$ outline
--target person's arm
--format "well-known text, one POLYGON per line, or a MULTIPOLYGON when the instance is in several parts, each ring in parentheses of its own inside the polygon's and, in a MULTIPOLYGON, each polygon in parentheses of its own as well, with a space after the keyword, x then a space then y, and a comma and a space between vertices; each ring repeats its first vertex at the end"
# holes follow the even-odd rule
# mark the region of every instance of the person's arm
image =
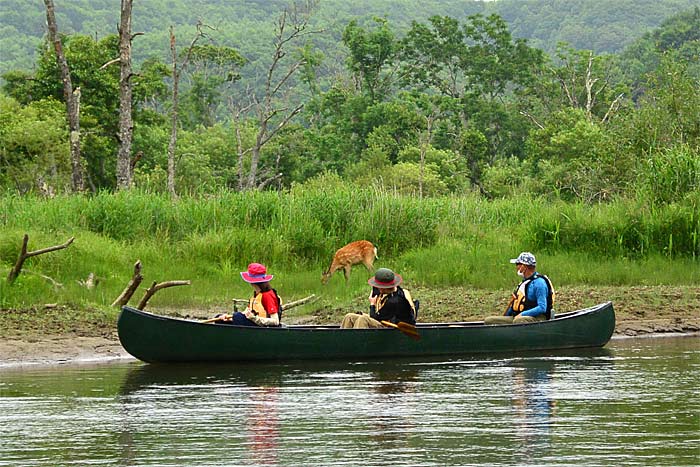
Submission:
POLYGON ((260 326, 279 326, 279 317, 277 312, 273 313, 275 314, 271 314, 269 318, 257 316, 252 314, 252 317, 248 318, 260 326))
POLYGON ((252 313, 248 318, 260 326, 279 326, 280 322, 279 319, 279 306, 276 297, 272 294, 264 293, 261 298, 261 303, 270 317, 265 317, 257 316, 252 313))
POLYGON ((521 313, 522 316, 538 316, 547 312, 547 299, 548 289, 545 283, 545 279, 539 278, 530 284, 530 288, 528 292, 534 293, 534 297, 537 303, 537 306, 521 313))
POLYGON ((504 312, 504 316, 513 316, 515 313, 513 309, 513 305, 516 297, 513 293, 512 295, 505 313, 504 312))

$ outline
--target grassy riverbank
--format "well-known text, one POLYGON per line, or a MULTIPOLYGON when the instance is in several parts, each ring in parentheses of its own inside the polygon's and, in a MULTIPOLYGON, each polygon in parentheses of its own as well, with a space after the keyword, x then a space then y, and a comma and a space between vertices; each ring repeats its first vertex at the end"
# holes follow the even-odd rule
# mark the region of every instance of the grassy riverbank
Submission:
POLYGON ((337 247, 362 237, 376 243, 380 255, 374 266, 393 268, 404 276, 407 285, 422 302, 422 321, 466 319, 500 312, 517 278, 507 260, 525 249, 536 253, 541 271, 551 276, 558 291, 558 308, 563 311, 612 299, 619 313, 628 313, 630 319, 651 319, 655 315, 692 317, 699 304, 696 289, 700 280, 699 207, 693 204, 655 206, 632 200, 593 206, 528 199, 486 201, 473 195, 422 199, 341 185, 310 184, 287 193, 223 193, 218 197, 169 199, 163 196, 136 192, 46 199, 0 195, 0 334, 7 335, 37 332, 111 333, 118 310, 109 307, 130 280, 136 259, 142 262, 144 281, 130 303, 136 303, 153 282, 191 279, 192 285, 161 290, 151 299, 147 308, 172 314, 206 316, 216 311, 229 310, 233 298, 247 298, 251 290, 237 275, 251 261, 264 262, 275 276, 274 285, 287 302, 315 294, 317 301, 289 311, 289 319, 320 322, 339 321, 344 312, 365 308, 367 271, 357 266, 347 287, 339 274, 324 288, 319 277, 337 247), (18 256, 24 233, 29 234, 29 251, 76 239, 68 248, 28 259, 19 278, 11 286, 4 279, 18 256), (80 284, 92 273, 100 280, 93 290, 80 284))

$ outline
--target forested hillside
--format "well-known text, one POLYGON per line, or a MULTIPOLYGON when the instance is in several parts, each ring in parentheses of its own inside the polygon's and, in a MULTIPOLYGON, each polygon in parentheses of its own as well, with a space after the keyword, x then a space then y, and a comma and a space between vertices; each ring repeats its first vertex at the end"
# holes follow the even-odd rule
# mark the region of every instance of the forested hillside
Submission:
MULTIPOLYGON (((575 48, 593 50, 597 53, 621 51, 629 43, 660 24, 662 20, 697 4, 696 0, 501 0, 486 2, 470 0, 428 0, 417 2, 413 0, 321 0, 313 25, 326 31, 317 40, 331 62, 342 52, 337 48, 343 31, 349 20, 357 18, 363 23, 375 16, 386 17, 398 32, 409 30, 411 21, 422 22, 435 15, 463 19, 468 15, 497 13, 508 22, 514 37, 530 39, 530 44, 551 54, 559 41, 567 42, 575 48)), ((217 43, 238 49, 254 64, 271 39, 272 18, 289 2, 281 0, 149 0, 135 3, 133 17, 134 31, 147 33, 135 42, 134 54, 136 61, 155 56, 166 58, 168 53, 168 26, 174 25, 182 38, 191 38, 198 19, 218 29, 210 35, 217 43)), ((37 57, 36 50, 46 32, 44 6, 41 0, 0 0, 0 74, 10 70, 32 68, 37 57)), ((63 32, 83 34, 99 38, 116 33, 119 13, 119 2, 112 0, 57 0, 57 20, 63 32)))
MULTIPOLYGON (((56 12, 73 86, 80 94, 80 129, 67 131, 65 89, 53 48, 43 47, 30 65, 5 71, 0 103, 0 188, 17 193, 115 190, 134 187, 158 193, 211 195, 223 191, 286 190, 294 186, 374 186, 419 198, 471 193, 490 199, 524 196, 591 204, 634 198, 650 205, 684 203, 696 211, 700 208, 700 69, 700 7, 659 18, 660 26, 625 39, 631 44, 618 55, 565 43, 546 51, 514 33, 519 28, 493 12, 507 2, 439 2, 441 14, 427 2, 329 2, 303 2, 297 10, 286 2, 174 1, 135 2, 134 27, 133 51, 136 57, 132 78, 133 144, 124 150, 117 35, 107 33, 116 22, 112 1, 58 3, 56 12), (76 187, 77 173, 85 171, 85 187, 76 187), (211 23, 194 26, 198 16, 211 23), (74 157, 77 137, 82 153, 74 157), (173 51, 168 37, 171 19, 173 51), (392 18, 367 18, 373 13, 392 18)), ((551 19, 564 2, 510 2, 540 26, 549 21, 563 27, 578 11, 602 41, 611 29, 602 7, 614 5, 612 18, 650 18, 650 11, 677 6, 680 2, 600 2, 598 11, 588 1, 558 22, 551 19)), ((13 18, 12 24, 41 36, 44 12, 38 2, 13 18)))

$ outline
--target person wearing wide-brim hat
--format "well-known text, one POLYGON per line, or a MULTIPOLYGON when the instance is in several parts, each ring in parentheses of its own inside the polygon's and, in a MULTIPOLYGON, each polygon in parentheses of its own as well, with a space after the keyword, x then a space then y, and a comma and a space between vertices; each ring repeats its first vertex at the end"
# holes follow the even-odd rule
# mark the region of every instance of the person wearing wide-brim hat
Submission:
POLYGON ((510 260, 510 264, 515 264, 517 273, 522 279, 514 292, 504 315, 500 316, 491 316, 484 319, 485 324, 522 324, 551 319, 553 315, 554 290, 550 279, 545 275, 536 272, 536 257, 530 252, 522 252, 518 257, 510 260))
POLYGON ((267 273, 267 269, 263 264, 257 263, 252 263, 248 265, 247 270, 239 273, 244 281, 250 283, 254 291, 253 295, 249 302, 248 307, 242 312, 235 312, 232 316, 221 319, 227 324, 247 326, 280 326, 281 321, 280 317, 281 313, 281 301, 275 289, 271 287, 269 282, 273 279, 273 275, 267 273))
POLYGON ((416 324, 416 307, 409 291, 400 287, 403 278, 388 268, 381 268, 376 271, 374 276, 368 280, 368 284, 373 287, 369 297, 369 315, 361 313, 350 313, 346 314, 341 324, 341 328, 379 328, 384 327, 380 321, 387 321, 395 324, 401 322, 416 324))

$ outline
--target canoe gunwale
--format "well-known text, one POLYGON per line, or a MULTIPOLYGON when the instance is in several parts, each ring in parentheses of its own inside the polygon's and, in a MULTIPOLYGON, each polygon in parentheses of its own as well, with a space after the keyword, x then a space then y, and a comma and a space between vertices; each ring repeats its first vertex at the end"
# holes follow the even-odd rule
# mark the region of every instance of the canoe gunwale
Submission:
MULTIPOLYGON (((285 325, 274 327, 262 327, 244 326, 215 323, 210 322, 206 323, 190 319, 159 315, 144 311, 133 307, 125 306, 130 312, 134 312, 153 319, 172 320, 190 324, 197 324, 205 326, 213 326, 237 329, 259 329, 270 331, 290 329, 297 330, 341 330, 340 325, 329 324, 325 325, 285 325)), ((527 323, 510 324, 506 326, 540 326, 549 323, 559 322, 566 319, 571 319, 600 310, 608 306, 611 302, 608 301, 588 308, 566 312, 558 314, 552 320, 527 323)), ((452 322, 433 323, 429 322, 423 323, 415 323, 418 329, 477 327, 488 327, 493 325, 485 325, 483 321, 456 321, 452 322)), ((380 329, 393 330, 390 328, 378 328, 380 329)), ((349 331, 345 329, 342 331, 349 331)))

